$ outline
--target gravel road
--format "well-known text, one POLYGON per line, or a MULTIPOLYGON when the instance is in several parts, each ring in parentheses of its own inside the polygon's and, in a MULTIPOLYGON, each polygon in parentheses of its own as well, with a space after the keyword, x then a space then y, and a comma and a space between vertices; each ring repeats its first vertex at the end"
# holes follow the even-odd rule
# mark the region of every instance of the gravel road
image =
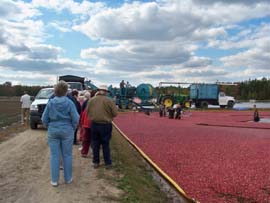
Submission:
MULTIPOLYGON (((81 158, 78 146, 74 146, 73 151, 73 183, 68 185, 64 184, 62 170, 60 173, 60 184, 57 188, 50 186, 49 155, 49 149, 47 143, 47 133, 45 129, 33 130, 29 129, 0 144, 0 203, 7 203, 12 202, 17 203, 48 203, 74 203, 72 202, 81 203, 87 202, 96 203, 113 203, 117 201, 122 192, 110 183, 102 179, 98 178, 98 170, 106 170, 101 168, 96 170, 91 167, 91 158, 81 158)), ((112 171, 105 171, 108 173, 112 173, 112 171)))

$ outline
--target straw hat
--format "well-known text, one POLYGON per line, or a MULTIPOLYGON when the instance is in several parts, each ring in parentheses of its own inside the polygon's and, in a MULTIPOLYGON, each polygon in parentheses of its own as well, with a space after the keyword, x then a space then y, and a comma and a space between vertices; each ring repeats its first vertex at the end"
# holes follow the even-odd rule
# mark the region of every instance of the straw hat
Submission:
POLYGON ((108 91, 108 89, 107 85, 100 85, 98 88, 98 90, 108 91))

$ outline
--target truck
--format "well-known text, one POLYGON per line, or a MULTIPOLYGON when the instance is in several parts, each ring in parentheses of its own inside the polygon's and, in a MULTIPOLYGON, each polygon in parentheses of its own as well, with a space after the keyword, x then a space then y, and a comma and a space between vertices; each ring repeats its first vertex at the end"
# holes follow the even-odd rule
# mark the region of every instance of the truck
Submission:
POLYGON ((64 76, 59 76, 57 80, 58 81, 62 80, 68 83, 70 89, 76 89, 80 92, 87 89, 96 90, 97 88, 91 81, 84 77, 82 77, 71 75, 62 75, 64 76))
POLYGON ((68 83, 70 89, 77 89, 79 91, 83 91, 85 89, 85 85, 84 84, 85 79, 86 78, 72 75, 63 75, 58 77, 58 81, 62 80, 68 83))
POLYGON ((220 91, 220 86, 217 84, 206 84, 202 83, 204 84, 191 84, 190 87, 190 98, 193 104, 195 104, 196 109, 197 108, 201 108, 205 109, 208 108, 208 105, 219 105, 221 109, 222 108, 228 107, 226 108, 232 109, 235 103, 235 101, 234 97, 230 96, 226 96, 225 92, 220 91))

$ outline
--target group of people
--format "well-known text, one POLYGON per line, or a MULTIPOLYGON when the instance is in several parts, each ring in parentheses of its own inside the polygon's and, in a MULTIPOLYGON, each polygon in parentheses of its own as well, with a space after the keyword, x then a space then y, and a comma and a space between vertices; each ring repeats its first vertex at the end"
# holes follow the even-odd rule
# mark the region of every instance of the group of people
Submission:
POLYGON ((165 104, 163 103, 161 103, 159 107, 159 113, 160 117, 166 117, 168 113, 168 118, 171 119, 181 119, 182 111, 183 113, 182 104, 180 103, 178 103, 175 108, 172 106, 166 108, 165 104))
POLYGON ((126 88, 130 88, 131 86, 129 82, 127 80, 126 84, 124 80, 122 80, 119 85, 121 92, 122 97, 123 95, 127 95, 125 94, 127 93, 126 88))
POLYGON ((49 100, 42 116, 42 122, 44 126, 48 128, 48 142, 50 150, 50 161, 51 183, 52 186, 58 186, 59 182, 60 162, 62 162, 64 173, 64 180, 66 184, 72 183, 72 152, 73 144, 76 144, 77 140, 76 132, 79 127, 82 140, 81 156, 86 157, 91 145, 93 156, 93 167, 98 168, 100 164, 100 147, 102 146, 104 160, 106 169, 111 168, 112 164, 110 150, 110 141, 112 134, 112 119, 117 116, 117 108, 113 101, 106 96, 108 90, 107 86, 100 86, 96 92, 86 92, 84 96, 85 100, 81 103, 79 102, 78 91, 73 90, 70 96, 67 94, 68 90, 68 84, 63 81, 59 81, 54 89, 55 96, 49 100))
MULTIPOLYGON (((48 128, 48 142, 50 150, 50 162, 51 184, 53 186, 58 186, 59 183, 60 163, 62 163, 64 174, 64 180, 67 185, 73 181, 72 174, 72 154, 73 144, 77 144, 77 130, 79 130, 82 143, 81 156, 86 158, 91 147, 92 148, 93 160, 92 160, 94 169, 100 167, 100 148, 102 145, 103 156, 106 170, 112 167, 112 163, 110 149, 110 142, 112 134, 112 121, 117 115, 118 110, 114 102, 106 96, 108 89, 106 85, 100 86, 96 91, 86 92, 84 94, 84 100, 79 100, 79 92, 75 89, 68 95, 68 84, 63 81, 59 81, 54 88, 54 95, 49 101, 42 116, 42 122, 44 126, 48 128)), ((183 111, 181 103, 177 103, 176 108, 172 106, 167 108, 163 102, 159 107, 159 113, 160 117, 167 117, 170 119, 181 119, 181 115, 183 111)), ((25 91, 24 94, 21 98, 22 108, 22 122, 27 124, 28 120, 29 110, 31 102, 30 97, 25 91)), ((255 104, 254 106, 254 121, 257 122, 260 120, 258 111, 255 104)), ((122 89, 127 85, 123 80, 119 85, 122 89)))

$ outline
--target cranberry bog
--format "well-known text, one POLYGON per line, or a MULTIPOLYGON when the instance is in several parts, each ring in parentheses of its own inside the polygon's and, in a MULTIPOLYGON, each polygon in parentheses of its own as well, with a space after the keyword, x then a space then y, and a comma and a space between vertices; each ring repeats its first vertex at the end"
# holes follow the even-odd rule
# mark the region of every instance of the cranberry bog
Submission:
MULTIPOLYGON (((264 122, 253 123, 253 111, 194 111, 185 113, 180 120, 169 119, 166 117, 159 117, 158 113, 152 113, 148 115, 141 113, 132 112, 120 114, 115 120, 115 123, 121 131, 145 153, 162 170, 172 178, 185 192, 189 197, 193 198, 202 203, 270 203, 270 123, 264 122)), ((270 118, 270 111, 260 112, 261 118, 270 118)))

